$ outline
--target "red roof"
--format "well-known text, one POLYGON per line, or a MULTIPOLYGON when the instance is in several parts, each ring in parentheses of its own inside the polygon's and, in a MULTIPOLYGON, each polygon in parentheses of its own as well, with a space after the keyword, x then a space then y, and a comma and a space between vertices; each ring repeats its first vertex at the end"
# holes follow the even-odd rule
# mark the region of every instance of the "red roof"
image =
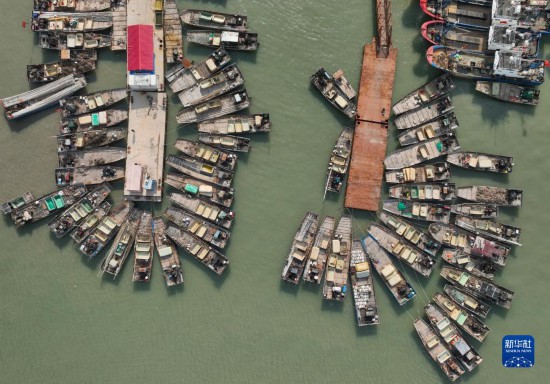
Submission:
POLYGON ((128 71, 154 71, 153 31, 153 25, 132 25, 127 27, 128 42, 127 45, 127 59, 128 71))

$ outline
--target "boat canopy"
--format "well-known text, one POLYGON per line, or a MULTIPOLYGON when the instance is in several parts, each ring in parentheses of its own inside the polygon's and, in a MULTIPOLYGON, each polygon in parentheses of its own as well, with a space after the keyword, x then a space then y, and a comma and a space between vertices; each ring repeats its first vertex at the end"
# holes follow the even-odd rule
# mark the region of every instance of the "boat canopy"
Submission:
POLYGON ((137 25, 131 25, 127 27, 128 39, 128 48, 127 53, 128 67, 128 71, 154 71, 153 33, 153 25, 143 25, 139 24, 137 25))

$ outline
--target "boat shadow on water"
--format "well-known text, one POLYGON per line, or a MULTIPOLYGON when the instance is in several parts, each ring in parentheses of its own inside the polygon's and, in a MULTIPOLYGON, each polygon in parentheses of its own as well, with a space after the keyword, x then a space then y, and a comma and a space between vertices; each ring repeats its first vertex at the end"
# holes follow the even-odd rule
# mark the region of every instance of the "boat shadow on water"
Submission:
MULTIPOLYGON (((418 1, 409 1, 409 6, 403 11, 403 15, 401 19, 401 24, 405 27, 412 30, 416 33, 418 32, 421 26, 428 18, 420 9, 418 1)), ((376 2, 373 2, 373 15, 376 14, 376 2)))
MULTIPOLYGON (((356 121, 347 117, 340 111, 329 103, 329 102, 310 81, 309 91, 313 96, 319 100, 319 108, 326 108, 333 115, 336 120, 337 125, 333 124, 337 127, 341 127, 340 129, 344 127, 353 127, 356 121)), ((356 103, 356 99, 354 99, 353 102, 356 103)))
POLYGON ((11 120, 8 119, 4 113, 4 119, 10 129, 15 132, 18 132, 30 127, 50 114, 58 114, 55 108, 59 106, 57 104, 37 112, 17 119, 11 120))
POLYGON ((494 99, 475 90, 475 82, 469 82, 467 83, 471 83, 471 88, 467 91, 473 94, 472 105, 482 105, 480 113, 483 121, 490 124, 491 127, 501 128, 500 125, 508 119, 510 113, 519 115, 520 121, 521 122, 520 127, 523 131, 523 135, 527 136, 528 132, 526 115, 529 118, 535 114, 536 106, 524 105, 501 101, 494 99))
POLYGON ((290 294, 296 297, 298 295, 299 287, 296 285, 285 281, 281 279, 280 282, 280 291, 284 292, 285 293, 290 294))

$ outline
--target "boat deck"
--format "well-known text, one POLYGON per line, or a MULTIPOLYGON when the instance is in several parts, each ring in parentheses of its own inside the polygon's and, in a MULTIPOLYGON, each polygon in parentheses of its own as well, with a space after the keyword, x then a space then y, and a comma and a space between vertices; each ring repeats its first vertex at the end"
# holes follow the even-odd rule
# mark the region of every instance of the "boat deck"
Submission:
POLYGON ((127 0, 119 0, 116 6, 113 6, 112 13, 112 33, 111 50, 113 51, 126 50, 127 42, 127 0))
POLYGON ((183 58, 183 46, 182 27, 176 3, 174 0, 164 0, 164 23, 165 45, 165 56, 167 64, 172 64, 182 60, 183 58), (177 55, 174 53, 177 52, 177 55))

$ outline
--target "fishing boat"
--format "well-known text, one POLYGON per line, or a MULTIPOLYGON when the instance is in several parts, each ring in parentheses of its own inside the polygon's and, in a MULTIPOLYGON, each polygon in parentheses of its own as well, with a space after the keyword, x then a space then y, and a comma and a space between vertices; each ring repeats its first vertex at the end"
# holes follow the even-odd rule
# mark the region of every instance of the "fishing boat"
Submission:
POLYGON ((134 265, 132 282, 149 282, 151 277, 153 257, 154 255, 154 244, 152 222, 152 214, 149 212, 143 212, 140 221, 136 235, 134 250, 134 265))
POLYGON ((449 380, 453 382, 458 379, 461 375, 465 373, 464 369, 461 367, 458 361, 452 354, 446 345, 441 340, 430 326, 420 318, 417 318, 414 322, 414 326, 419 337, 426 350, 434 361, 437 363, 449 380))
POLYGON ((417 201, 452 201, 456 196, 455 191, 457 186, 453 183, 442 182, 444 183, 409 184, 390 186, 389 191, 389 197, 406 200, 417 201))
POLYGON ((451 169, 448 163, 444 162, 436 162, 436 163, 403 168, 403 169, 389 171, 385 173, 385 179, 387 183, 399 184, 406 183, 414 183, 435 182, 444 181, 450 179, 452 175, 451 173, 451 169))
POLYGON ((446 161, 453 165, 472 170, 485 171, 497 173, 511 173, 514 164, 513 161, 513 157, 489 154, 477 152, 457 152, 452 154, 447 155, 446 161))
POLYGON ((350 265, 350 277, 354 300, 354 305, 358 326, 375 325, 380 323, 376 301, 370 262, 363 248, 360 240, 352 240, 352 251, 350 265))
POLYGON ((57 103, 62 99, 72 94, 85 87, 87 83, 84 75, 69 75, 53 82, 31 90, 17 95, 0 99, 0 102, 4 108, 6 115, 9 120, 15 119, 44 109, 57 103))
POLYGON ((103 218, 80 244, 79 249, 82 253, 90 258, 90 259, 98 255, 101 251, 116 235, 119 231, 121 227, 127 220, 134 209, 132 201, 126 201, 125 202, 113 208, 108 215, 103 218))
POLYGON ((436 306, 430 303, 424 307, 426 315, 433 329, 446 344, 453 355, 467 371, 471 371, 483 362, 482 358, 476 350, 465 340, 460 331, 446 315, 436 306))
POLYGON ((57 136, 57 144, 58 152, 79 150, 81 149, 105 146, 126 138, 127 136, 127 128, 113 127, 115 128, 109 128, 65 134, 57 136))
POLYGON ((167 287, 181 285, 183 282, 183 277, 181 265, 176 246, 173 241, 168 238, 165 233, 166 226, 162 218, 158 217, 153 219, 154 242, 161 265, 163 274, 167 287))
POLYGON ((199 141, 201 142, 218 148, 236 152, 249 152, 250 148, 250 139, 238 136, 228 135, 221 135, 206 133, 199 133, 199 141))
POLYGON ((521 233, 521 229, 517 227, 496 222, 492 220, 467 217, 468 216, 458 216, 454 219, 457 226, 479 235, 490 237, 498 241, 508 244, 521 246, 519 239, 521 233))
POLYGON ((90 149, 70 151, 58 152, 58 163, 59 168, 88 167, 102 166, 103 165, 117 162, 126 158, 127 153, 126 148, 110 147, 99 147, 90 149))
POLYGON ((347 291, 347 283, 349 266, 351 254, 352 218, 350 215, 342 215, 334 233, 334 238, 332 241, 331 248, 327 264, 323 290, 323 295, 324 299, 342 301, 345 299, 347 291))
POLYGON ((303 281, 319 284, 321 283, 324 273, 334 232, 335 219, 330 216, 326 216, 323 221, 317 232, 308 260, 304 269, 303 277, 303 281))
POLYGON ((547 11, 548 1, 544 0, 523 1, 519 2, 497 0, 493 1, 492 14, 493 24, 511 26, 517 26, 523 28, 528 28, 536 33, 548 33, 549 25, 549 16, 547 11))
POLYGON ((445 95, 441 97, 424 104, 419 108, 410 111, 399 115, 394 118, 394 123, 399 130, 413 128, 434 120, 452 111, 454 107, 450 96, 445 95))
POLYGON ((108 12, 86 13, 52 12, 46 12, 32 11, 31 29, 38 32, 47 31, 72 32, 89 32, 112 28, 112 14, 108 12))
POLYGON ((107 182, 102 184, 93 189, 68 209, 49 222, 48 226, 53 233, 57 238, 61 238, 70 232, 80 224, 89 214, 98 209, 108 196, 112 189, 107 182))
POLYGON ((172 155, 169 155, 166 160, 166 164, 171 166, 180 172, 184 174, 206 182, 222 188, 229 188, 235 173, 223 169, 215 167, 205 162, 203 162, 187 157, 180 157, 172 155))
POLYGON ((481 318, 486 318, 491 308, 488 304, 483 301, 472 294, 467 290, 454 285, 447 284, 444 286, 444 290, 448 297, 459 306, 467 310, 471 313, 481 318))
POLYGON ((283 280, 296 285, 300 282, 302 274, 307 262, 315 240, 318 227, 318 215, 311 212, 307 212, 298 229, 294 237, 281 275, 283 280))
POLYGON ((490 280, 494 280, 494 275, 497 270, 497 266, 491 261, 485 258, 477 258, 457 249, 444 248, 441 255, 442 259, 453 267, 467 271, 473 275, 481 277, 490 280))
POLYGON ((250 32, 224 31, 194 30, 188 30, 186 36, 188 42, 215 48, 222 46, 227 50, 256 51, 260 44, 258 41, 258 34, 250 32))
POLYGON ((34 83, 47 82, 59 79, 65 76, 84 74, 96 69, 96 59, 82 59, 80 60, 64 60, 43 64, 33 64, 27 65, 27 78, 28 82, 34 83))
POLYGON ((189 157, 198 159, 209 163, 220 168, 222 168, 233 171, 237 163, 237 156, 231 152, 227 152, 201 142, 194 141, 183 139, 177 139, 175 145, 176 149, 189 157))
POLYGON ((493 204, 475 203, 464 203, 462 204, 455 204, 451 205, 451 213, 470 217, 486 219, 487 218, 494 218, 498 216, 499 212, 498 206, 493 204))
POLYGON ((357 94, 347 79, 344 74, 344 72, 342 69, 338 69, 337 71, 332 74, 332 76, 334 80, 334 84, 351 100, 355 98, 357 94))
POLYGON ((48 194, 16 209, 11 211, 10 215, 16 226, 19 227, 35 222, 52 215, 60 212, 70 207, 89 192, 86 187, 82 184, 75 185, 64 187, 54 192, 48 194))
POLYGON ((431 102, 444 96, 454 89, 455 85, 448 74, 444 74, 427 83, 411 92, 393 105, 392 109, 394 114, 397 115, 415 110, 431 102))
POLYGON ((479 203, 493 204, 501 206, 518 207, 522 205, 523 190, 521 190, 487 186, 466 186, 466 187, 457 187, 457 196, 462 199, 479 203))
POLYGON ((203 80, 210 77, 219 71, 227 64, 231 61, 231 57, 223 47, 221 47, 216 50, 207 56, 207 58, 197 64, 186 67, 182 64, 178 64, 168 71, 167 71, 165 76, 171 90, 175 93, 182 91, 193 86, 203 80))
POLYGON ((142 211, 135 209, 131 213, 127 221, 123 225, 115 238, 111 247, 107 253, 101 264, 99 276, 101 276, 105 273, 112 275, 115 280, 122 269, 134 244, 136 233, 139 226, 142 214, 142 211))
MULTIPOLYGON (((167 64, 171 64, 182 61, 183 57, 183 44, 182 27, 176 1, 174 0, 164 0, 163 9, 163 22, 164 42, 165 60, 167 64)), ((174 285, 182 284, 181 281, 174 285)))
POLYGON ((220 96, 197 106, 184 108, 176 117, 177 122, 181 124, 195 123, 227 115, 248 108, 250 105, 250 100, 246 91, 247 90, 241 90, 220 96))
POLYGON ((344 128, 339 136, 333 149, 331 155, 329 162, 325 187, 324 196, 326 196, 327 191, 339 193, 343 185, 350 161, 353 137, 353 130, 350 128, 344 128))
POLYGON ((118 109, 109 109, 102 111, 76 116, 62 117, 61 120, 60 133, 64 134, 81 132, 114 126, 128 119, 128 110, 118 109))
POLYGON ((190 9, 186 9, 181 12, 181 19, 184 24, 194 27, 220 30, 241 31, 247 31, 247 16, 245 15, 234 14, 214 12, 206 10, 190 9))
POLYGON ((476 91, 483 93, 496 99, 513 103, 528 105, 538 105, 539 101, 540 91, 539 89, 520 85, 486 81, 476 81, 476 91))
POLYGON ((446 266, 444 266, 441 271, 440 275, 452 284, 458 284, 461 288, 465 288, 472 292, 475 296, 507 309, 509 309, 514 295, 514 292, 500 286, 490 281, 470 274, 459 269, 446 266))
POLYGON ((17 209, 25 205, 30 203, 35 200, 34 195, 30 192, 26 192, 22 194, 22 195, 8 201, 0 205, 1 210, 4 215, 8 214, 17 209))
POLYGON ((446 205, 443 205, 428 203, 413 202, 400 200, 387 200, 383 202, 383 210, 392 214, 409 219, 447 223, 450 221, 450 207, 446 205))
POLYGON ((188 212, 196 216, 208 220, 217 225, 226 229, 230 228, 234 218, 235 214, 228 209, 213 205, 197 198, 182 194, 172 193, 169 196, 170 201, 183 210, 173 207, 169 207, 165 212, 165 217, 179 225, 181 216, 188 212))
POLYGON ((337 84, 333 76, 328 73, 325 69, 321 67, 310 78, 311 83, 336 109, 342 112, 351 119, 355 118, 357 113, 357 109, 355 104, 337 84))
POLYGON ((382 226, 373 223, 368 227, 369 236, 375 239, 382 248, 390 254, 411 268, 425 277, 429 277, 435 266, 435 261, 430 255, 426 254, 403 237, 382 226))
POLYGON ((455 304, 448 296, 440 292, 436 292, 433 297, 434 303, 450 318, 454 321, 456 325, 473 338, 479 342, 483 342, 490 330, 481 320, 455 304))
POLYGON ((197 123, 198 131, 199 132, 223 135, 245 134, 265 132, 270 132, 271 126, 270 118, 268 113, 262 113, 264 114, 242 115, 232 115, 197 123))
POLYGON ((395 265, 388 254, 376 241, 373 237, 369 235, 362 240, 363 246, 372 264, 388 289, 397 301, 399 305, 403 305, 414 297, 416 293, 410 283, 406 280, 404 276, 395 265))
POLYGON ((401 146, 405 146, 422 142, 451 133, 459 127, 458 121, 453 111, 449 113, 441 116, 430 122, 411 129, 406 130, 398 135, 397 137, 401 146))
POLYGON ((194 257, 205 266, 220 276, 229 264, 229 260, 224 255, 208 245, 207 243, 201 240, 190 233, 186 232, 181 229, 171 225, 168 225, 164 233, 175 242, 179 246, 194 257))
POLYGON ((420 0, 420 6, 424 13, 438 20, 443 20, 450 24, 475 29, 488 30, 492 23, 491 10, 491 4, 485 3, 479 4, 458 0, 445 1, 441 0, 420 0))
POLYGON ((108 165, 103 166, 70 168, 55 168, 55 180, 57 187, 61 186, 72 185, 80 183, 87 185, 93 185, 105 182, 113 182, 124 178, 125 172, 125 167, 115 167, 108 165))
POLYGON ((382 211, 377 213, 379 218, 387 227, 398 235, 403 237, 417 248, 431 256, 434 258, 441 247, 441 244, 433 239, 421 230, 410 223, 391 214, 382 211))
POLYGON ((490 260, 496 264, 505 267, 508 255, 511 251, 510 247, 501 244, 464 230, 460 229, 454 225, 438 223, 431 223, 428 229, 431 236, 436 240, 444 245, 461 250, 466 253, 477 257, 481 257, 490 260))
POLYGON ((73 239, 76 244, 79 244, 87 238, 88 236, 105 217, 109 214, 111 207, 111 203, 104 201, 98 208, 88 214, 84 219, 70 235, 73 239))
POLYGON ((69 49, 97 49, 111 46, 111 35, 104 35, 93 32, 79 32, 75 33, 57 32, 50 32, 39 32, 39 47, 46 49, 62 50, 69 49))
POLYGON ((244 78, 236 63, 224 68, 220 71, 213 75, 180 92, 178 96, 183 106, 187 107, 196 105, 212 99, 235 89, 244 84, 244 78))
POLYGON ((85 95, 72 97, 64 99, 59 102, 62 110, 62 116, 65 117, 85 114, 106 108, 118 102, 126 99, 128 95, 126 88, 119 88, 117 89, 105 90, 85 95))
POLYGON ((460 146, 457 138, 453 132, 445 135, 397 150, 386 157, 384 164, 387 170, 394 170, 409 167, 431 160, 438 158, 445 155, 459 150, 460 146))
POLYGON ((112 0, 58 0, 54 1, 48 0, 34 0, 34 11, 55 12, 61 11, 70 12, 94 12, 108 10, 111 6, 113 2, 112 0))
POLYGON ((190 197, 194 199, 197 198, 203 201, 226 207, 230 207, 232 204, 234 193, 233 188, 223 188, 194 178, 172 173, 168 173, 164 181, 167 184, 183 192, 190 197))

